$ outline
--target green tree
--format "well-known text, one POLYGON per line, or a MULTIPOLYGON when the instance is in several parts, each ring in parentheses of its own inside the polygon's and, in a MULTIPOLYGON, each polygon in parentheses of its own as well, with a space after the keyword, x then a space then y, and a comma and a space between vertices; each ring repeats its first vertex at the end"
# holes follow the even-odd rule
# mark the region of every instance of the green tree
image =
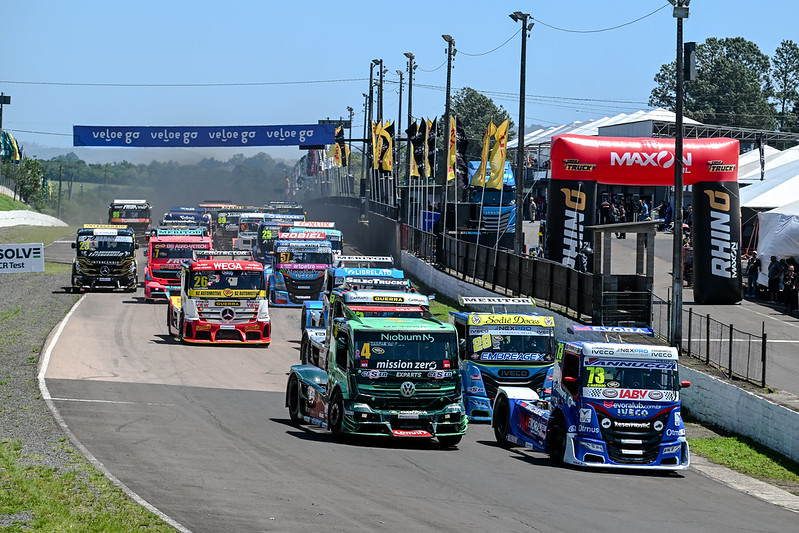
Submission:
POLYGON ((799 104, 799 46, 791 40, 783 40, 774 55, 772 63, 771 73, 774 89, 774 97, 777 103, 778 114, 777 119, 781 131, 795 131, 797 120, 796 111, 799 104))
MULTIPOLYGON (((770 58, 760 51, 757 45, 740 37, 732 38, 710 38, 696 47, 696 80, 685 83, 684 106, 686 115, 703 123, 774 130, 776 110, 768 101, 773 92, 770 76, 770 58)), ((654 79, 657 85, 650 93, 649 105, 675 109, 676 61, 662 66, 654 79)))
POLYGON ((45 175, 43 166, 38 160, 30 158, 23 158, 20 162, 14 163, 3 161, 3 175, 10 177, 14 184, 14 189, 20 197, 22 201, 28 204, 37 210, 41 211, 46 205, 48 196, 48 192, 44 186, 43 179, 45 175))
MULTIPOLYGON (((497 106, 492 99, 469 87, 465 87, 452 96, 451 105, 451 113, 462 122, 469 143, 467 149, 467 160, 481 159, 482 140, 489 122, 493 120, 495 125, 499 125, 505 120, 510 118, 509 112, 501 106, 497 106)), ((516 136, 515 125, 511 119, 509 123, 509 135, 508 140, 513 140, 516 136)), ((439 132, 446 132, 442 117, 439 127, 439 132)))

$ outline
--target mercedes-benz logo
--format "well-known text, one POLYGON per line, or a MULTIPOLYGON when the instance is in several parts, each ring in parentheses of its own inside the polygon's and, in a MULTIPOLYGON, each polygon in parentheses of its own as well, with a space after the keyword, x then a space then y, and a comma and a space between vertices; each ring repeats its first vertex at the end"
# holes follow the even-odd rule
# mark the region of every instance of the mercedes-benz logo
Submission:
POLYGON ((106 276, 110 273, 110 269, 109 267, 104 265, 100 267, 100 274, 104 276, 106 276))
POLYGON ((233 309, 229 308, 224 308, 221 312, 221 317, 224 321, 228 322, 232 321, 235 317, 235 312, 233 309))
POLYGON ((415 392, 415 386, 413 382, 407 381, 401 385, 400 393, 405 397, 411 397, 415 392))

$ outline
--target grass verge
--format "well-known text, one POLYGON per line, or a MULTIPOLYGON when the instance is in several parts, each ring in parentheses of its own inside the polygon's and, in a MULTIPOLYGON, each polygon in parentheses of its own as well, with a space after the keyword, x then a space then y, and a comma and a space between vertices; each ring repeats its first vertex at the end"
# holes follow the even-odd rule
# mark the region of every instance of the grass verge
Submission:
POLYGON ((772 450, 765 447, 746 437, 735 435, 688 439, 692 452, 706 458, 714 463, 726 466, 734 470, 777 486, 799 496, 799 463, 793 461, 772 450))
POLYGON ((80 531, 125 532, 140 530, 169 532, 174 530, 156 516, 129 499, 127 495, 90 466, 82 457, 73 453, 74 460, 70 471, 60 471, 49 467, 28 465, 21 453, 22 444, 18 441, 3 440, 0 444, 0 486, 7 490, 0 490, 0 527, 5 531, 80 531))
POLYGON ((10 197, 0 193, 0 211, 24 210, 28 210, 32 209, 29 206, 22 202, 15 200, 10 197))
POLYGON ((11 226, 9 227, 0 227, 0 243, 7 244, 32 243, 42 242, 46 245, 74 234, 77 231, 75 227, 26 226, 11 226))

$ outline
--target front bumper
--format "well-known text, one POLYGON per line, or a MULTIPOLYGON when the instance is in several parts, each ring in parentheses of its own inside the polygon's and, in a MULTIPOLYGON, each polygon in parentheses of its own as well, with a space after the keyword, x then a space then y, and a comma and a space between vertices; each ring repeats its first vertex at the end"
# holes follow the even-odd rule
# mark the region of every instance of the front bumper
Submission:
POLYGON ((137 274, 134 272, 121 276, 89 276, 78 274, 73 275, 72 282, 75 289, 93 290, 98 289, 124 289, 132 291, 136 289, 138 283, 137 274))
POLYGON ((201 344, 269 344, 271 340, 271 321, 257 321, 235 324, 228 324, 210 323, 203 320, 185 321, 183 340, 187 342, 201 344))
POLYGON ((567 437, 567 445, 564 459, 566 463, 584 467, 626 469, 667 470, 671 471, 686 470, 690 467, 690 454, 688 442, 683 438, 674 441, 662 442, 659 446, 657 457, 652 461, 648 463, 633 462, 625 463, 614 461, 609 456, 605 442, 601 440, 588 438, 582 435, 569 433, 567 437))
POLYGON ((398 410, 381 410, 373 409, 364 404, 356 402, 345 402, 345 410, 342 425, 342 431, 348 433, 369 436, 420 437, 431 437, 463 435, 466 431, 468 424, 468 419, 462 409, 457 411, 444 409, 435 411, 427 410, 404 411, 398 410))
POLYGON ((145 281, 144 293, 145 299, 162 299, 166 301, 169 296, 169 292, 176 295, 180 290, 180 285, 167 285, 155 280, 145 281))

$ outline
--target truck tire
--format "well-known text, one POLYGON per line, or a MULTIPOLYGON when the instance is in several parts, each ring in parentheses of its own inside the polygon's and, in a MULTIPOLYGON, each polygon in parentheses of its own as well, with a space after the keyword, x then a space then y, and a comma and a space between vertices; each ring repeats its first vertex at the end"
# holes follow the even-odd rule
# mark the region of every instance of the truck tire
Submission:
POLYGON ((559 412, 555 415, 554 419, 547 429, 547 452, 553 462, 559 465, 563 464, 566 450, 566 440, 567 434, 565 421, 562 414, 559 412))
POLYGON ((343 435, 342 428, 344 413, 343 399, 340 392, 337 389, 334 393, 328 407, 328 426, 335 440, 341 440, 343 435))
POLYGON ((310 342, 307 335, 303 332, 300 349, 300 360, 303 365, 311 364, 310 361, 310 342))
POLYGON ((440 449, 446 449, 451 448, 457 446, 462 439, 463 435, 455 435, 451 436, 443 436, 437 437, 440 449))
POLYGON ((292 375, 289 381, 287 393, 287 399, 289 414, 291 421, 296 424, 300 424, 302 420, 300 410, 299 382, 296 376, 292 375))
POLYGON ((301 331, 303 334, 305 333, 307 316, 307 309, 303 306, 301 313, 301 331))
POLYGON ((496 442, 503 448, 511 448, 511 443, 507 440, 507 436, 510 424, 510 411, 508 401, 505 396, 499 396, 493 410, 492 423, 496 442))
POLYGON ((172 311, 171 306, 168 306, 167 311, 167 326, 168 334, 170 338, 174 337, 174 332, 173 330, 171 320, 172 322, 172 311))

